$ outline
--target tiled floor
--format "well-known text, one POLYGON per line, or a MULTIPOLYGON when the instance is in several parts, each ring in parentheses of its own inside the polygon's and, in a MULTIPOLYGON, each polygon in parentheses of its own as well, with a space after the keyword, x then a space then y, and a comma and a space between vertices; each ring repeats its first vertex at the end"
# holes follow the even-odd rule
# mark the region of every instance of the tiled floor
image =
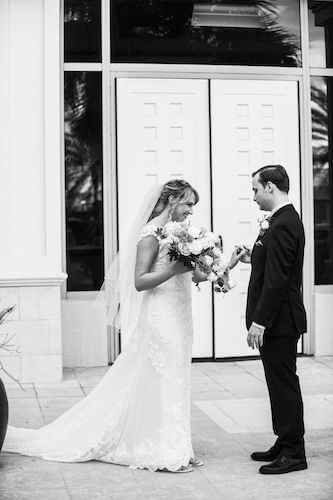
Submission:
MULTIPOLYGON (((271 428, 270 421, 270 410, 269 403, 267 398, 246 398, 239 400, 218 400, 194 401, 194 403, 210 418, 225 431, 229 433, 255 433, 270 432, 271 428)), ((307 429, 324 429, 332 426, 333 420, 333 399, 331 394, 320 394, 318 395, 308 395, 304 396, 304 415, 305 425, 307 429)))
MULTIPOLYGON (((268 448, 273 441, 270 424, 270 414, 262 367, 259 360, 223 363, 195 363, 192 369, 192 430, 194 447, 198 457, 204 459, 205 465, 189 474, 156 473, 96 462, 73 464, 46 462, 39 459, 2 453, 0 457, 0 500, 19 499, 42 500, 83 499, 217 499, 234 500, 243 499, 264 500, 269 499, 316 500, 333 499, 333 357, 299 358, 298 365, 305 406, 306 440, 309 470, 278 476, 261 476, 257 471, 259 464, 250 460, 249 455, 252 450, 268 448)), ((24 392, 13 384, 7 384, 10 401, 10 423, 19 426, 38 427, 55 419, 91 391, 108 368, 66 370, 63 381, 57 384, 26 384, 24 392)))

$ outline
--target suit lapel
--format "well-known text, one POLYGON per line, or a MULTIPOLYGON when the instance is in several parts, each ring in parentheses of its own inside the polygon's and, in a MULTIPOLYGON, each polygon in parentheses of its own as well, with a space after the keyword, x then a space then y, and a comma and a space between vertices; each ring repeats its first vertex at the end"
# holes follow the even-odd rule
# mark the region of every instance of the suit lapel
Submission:
POLYGON ((253 251, 254 251, 265 246, 265 240, 272 224, 279 218, 282 214, 290 212, 290 214, 295 211, 294 207, 291 203, 282 207, 270 217, 270 226, 262 236, 259 234, 254 244, 253 251))

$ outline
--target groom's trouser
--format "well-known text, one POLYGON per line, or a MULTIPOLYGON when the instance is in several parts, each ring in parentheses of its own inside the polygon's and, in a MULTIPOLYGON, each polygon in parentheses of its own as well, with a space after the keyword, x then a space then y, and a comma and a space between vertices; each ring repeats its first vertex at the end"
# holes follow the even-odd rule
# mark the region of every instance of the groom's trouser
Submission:
POLYGON ((260 350, 261 357, 263 364, 270 398, 273 428, 274 434, 278 436, 277 443, 285 455, 291 458, 297 458, 301 459, 305 458, 304 441, 303 404, 298 376, 296 374, 296 361, 298 336, 288 336, 284 337, 264 336, 264 342, 260 350))

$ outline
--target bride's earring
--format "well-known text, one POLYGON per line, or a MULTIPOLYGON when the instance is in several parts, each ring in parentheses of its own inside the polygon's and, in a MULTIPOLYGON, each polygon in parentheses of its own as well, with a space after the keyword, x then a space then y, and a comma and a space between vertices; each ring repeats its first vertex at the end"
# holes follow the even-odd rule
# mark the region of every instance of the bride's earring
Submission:
POLYGON ((172 220, 172 216, 174 211, 174 209, 170 209, 169 212, 168 217, 168 221, 171 221, 172 220))

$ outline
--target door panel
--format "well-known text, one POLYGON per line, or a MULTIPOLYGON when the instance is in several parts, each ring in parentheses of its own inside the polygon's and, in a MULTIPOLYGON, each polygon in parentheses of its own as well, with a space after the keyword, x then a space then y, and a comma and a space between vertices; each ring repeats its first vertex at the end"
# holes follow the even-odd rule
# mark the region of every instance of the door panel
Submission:
MULTIPOLYGON (((300 207, 300 183, 297 82, 240 80, 216 80, 211 82, 212 153, 213 219, 213 230, 223 235, 225 252, 228 256, 236 244, 252 245, 258 234, 258 217, 263 215, 252 199, 251 173, 266 164, 281 164, 287 169, 291 182, 290 198, 298 211, 300 207)), ((237 287, 223 297, 218 295, 214 297, 215 357, 229 357, 255 354, 246 344, 245 310, 248 282, 250 273, 250 266, 241 264, 232 271, 232 277, 237 283, 237 287)))
MULTIPOLYGON (((209 124, 208 80, 154 79, 133 79, 119 78, 117 82, 117 129, 119 233, 120 243, 125 240, 135 216, 135 205, 139 203, 146 190, 155 183, 164 182, 173 178, 184 178, 199 190, 200 202, 194 209, 193 223, 202 225, 207 228, 211 227, 209 124)), ((194 342, 193 357, 212 357, 212 300, 210 287, 206 285, 199 293, 193 289, 194 342)))

